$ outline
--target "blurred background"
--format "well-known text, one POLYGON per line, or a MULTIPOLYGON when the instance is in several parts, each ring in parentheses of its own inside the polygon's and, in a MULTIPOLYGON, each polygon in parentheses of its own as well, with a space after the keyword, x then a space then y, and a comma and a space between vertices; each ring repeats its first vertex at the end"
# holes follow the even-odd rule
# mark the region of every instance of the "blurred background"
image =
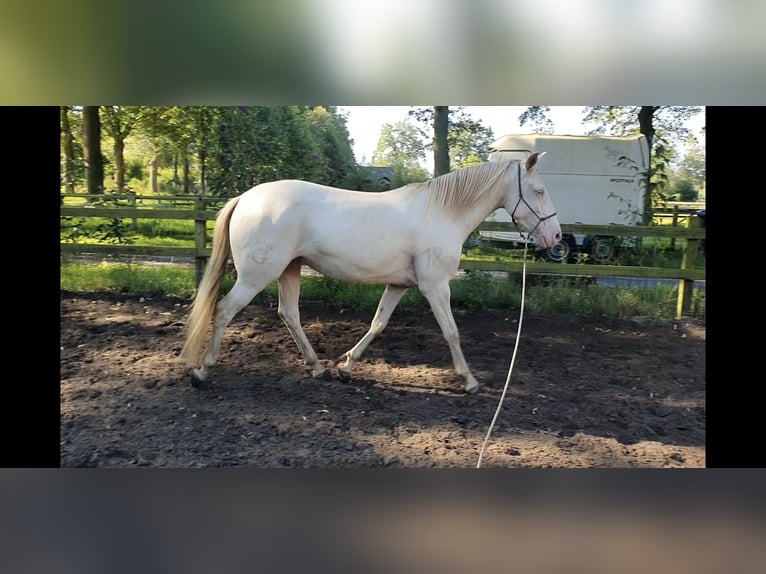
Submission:
POLYGON ((5 80, 0 91, 2 104, 153 104, 157 105, 330 103, 348 105, 381 104, 605 104, 624 105, 642 102, 683 105, 762 104, 766 72, 763 62, 766 40, 760 29, 766 15, 766 5, 756 0, 686 0, 622 3, 599 0, 568 2, 541 0, 463 2, 455 0, 388 1, 330 0, 310 3, 304 0, 265 1, 183 2, 183 7, 139 1, 128 4, 74 0, 44 5, 4 0, 0 31, 0 73, 5 80))

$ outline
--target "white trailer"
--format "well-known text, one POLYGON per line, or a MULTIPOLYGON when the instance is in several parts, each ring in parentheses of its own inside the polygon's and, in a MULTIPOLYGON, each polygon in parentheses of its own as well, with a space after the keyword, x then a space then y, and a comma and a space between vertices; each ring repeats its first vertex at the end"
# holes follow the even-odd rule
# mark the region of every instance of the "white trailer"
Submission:
MULTIPOLYGON (((503 136, 491 145, 490 161, 513 159, 524 161, 533 152, 548 152, 538 165, 542 179, 549 192, 561 223, 637 225, 641 223, 650 157, 646 138, 642 135, 618 137, 527 134, 503 136)), ((622 238, 616 237, 564 233, 563 241, 553 248, 539 252, 544 259, 558 262, 573 259, 577 252, 587 253, 594 262, 607 262, 621 245, 622 238)), ((509 242, 519 244, 527 242, 526 234, 516 232, 480 231, 481 238, 493 242, 509 242)), ((511 222, 508 211, 502 208, 490 214, 486 221, 511 222)))

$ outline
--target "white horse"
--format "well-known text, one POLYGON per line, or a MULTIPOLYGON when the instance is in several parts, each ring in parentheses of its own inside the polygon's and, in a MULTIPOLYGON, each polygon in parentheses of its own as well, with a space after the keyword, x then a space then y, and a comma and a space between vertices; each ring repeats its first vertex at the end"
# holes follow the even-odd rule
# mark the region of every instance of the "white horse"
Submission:
POLYGON ((344 355, 345 361, 337 367, 340 380, 349 381, 352 369, 372 340, 380 334, 407 288, 417 287, 426 298, 450 348, 456 372, 464 379, 466 392, 476 392, 480 386, 469 369, 460 347, 458 330, 451 311, 449 282, 458 270, 462 247, 469 234, 493 211, 504 206, 517 224, 532 236, 540 248, 551 248, 562 239, 560 226, 550 198, 536 168, 544 152, 531 154, 524 164, 517 161, 489 162, 457 170, 423 183, 411 184, 382 193, 349 191, 298 180, 284 180, 261 184, 228 201, 218 214, 214 230, 212 252, 188 318, 186 340, 182 351, 194 386, 202 384, 216 361, 225 329, 239 311, 276 279, 279 296, 278 313, 295 341, 314 378, 329 376, 305 335, 299 319, 299 295, 301 268, 304 264, 329 277, 350 282, 386 285, 368 332, 344 355), (230 255, 238 272, 234 287, 217 303, 217 298, 230 255))

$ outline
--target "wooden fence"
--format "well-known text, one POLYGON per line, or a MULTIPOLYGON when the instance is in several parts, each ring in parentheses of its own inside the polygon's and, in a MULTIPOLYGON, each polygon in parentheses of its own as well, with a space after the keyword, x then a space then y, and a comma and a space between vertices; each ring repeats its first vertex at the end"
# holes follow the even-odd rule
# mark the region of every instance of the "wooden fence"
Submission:
MULTIPOLYGON (((214 220, 223 200, 219 198, 200 196, 191 197, 185 196, 90 196, 79 194, 73 196, 61 195, 65 197, 77 197, 87 201, 98 197, 99 203, 60 207, 61 217, 131 219, 134 226, 137 219, 177 219, 194 221, 194 247, 94 244, 61 241, 61 252, 70 254, 91 253, 122 255, 166 256, 194 259, 196 283, 200 282, 207 259, 212 254, 208 242, 207 222, 214 220), (105 202, 114 204, 106 207, 105 202)), ((686 240, 680 268, 665 268, 632 266, 527 262, 526 266, 529 273, 552 275, 604 277, 613 276, 630 278, 679 280, 676 316, 688 315, 691 305, 694 282, 705 280, 705 271, 693 268, 705 232, 699 217, 689 216, 684 219, 684 226, 637 226, 562 224, 562 232, 592 235, 665 238, 686 240)), ((463 259, 460 269, 522 273, 523 262, 478 261, 463 259)), ((488 231, 517 231, 513 223, 483 222, 478 229, 488 231)))

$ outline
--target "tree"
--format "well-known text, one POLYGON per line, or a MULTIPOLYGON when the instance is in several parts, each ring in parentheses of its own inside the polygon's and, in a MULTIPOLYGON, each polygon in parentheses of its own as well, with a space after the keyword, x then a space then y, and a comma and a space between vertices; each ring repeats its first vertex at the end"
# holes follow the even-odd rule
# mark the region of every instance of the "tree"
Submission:
POLYGON ((233 196, 245 191, 258 183, 275 180, 280 169, 278 158, 280 150, 287 145, 272 107, 242 106, 217 108, 212 123, 212 137, 210 142, 211 162, 209 166, 209 180, 211 192, 216 195, 233 196))
POLYGON ((194 144, 198 161, 200 176, 200 180, 199 195, 205 195, 207 191, 207 174, 208 168, 207 161, 211 151, 215 149, 220 140, 217 132, 219 128, 219 122, 223 112, 221 109, 213 108, 205 106, 195 106, 190 110, 192 114, 193 130, 195 135, 194 144))
POLYGON ((205 106, 165 107, 115 106, 101 110, 100 120, 105 131, 114 141, 114 173, 117 188, 124 190, 131 167, 136 178, 144 165, 149 167, 149 183, 153 192, 159 192, 158 176, 162 167, 173 166, 173 184, 180 184, 178 169, 183 168, 183 193, 191 192, 192 178, 199 178, 198 194, 212 193, 225 196, 241 193, 258 183, 280 179, 298 178, 340 187, 354 168, 355 161, 344 117, 338 114, 336 108, 319 106, 253 106, 227 107, 205 106))
POLYGON ((121 193, 126 192, 125 177, 125 166, 124 155, 125 141, 135 128, 150 117, 161 112, 160 108, 141 106, 103 106, 102 111, 102 123, 105 133, 113 138, 113 154, 116 192, 121 193))
POLYGON ((693 183, 685 178, 675 183, 672 188, 674 197, 679 201, 688 202, 696 201, 698 197, 698 192, 693 183))
MULTIPOLYGON (((177 171, 179 157, 184 156, 188 167, 188 145, 192 135, 189 123, 182 120, 184 108, 180 107, 154 107, 152 112, 147 114, 142 121, 136 124, 132 135, 144 144, 141 148, 144 153, 142 157, 144 165, 149 165, 149 182, 152 193, 156 194, 160 192, 159 177, 159 170, 163 163, 174 166, 173 186, 179 186, 181 182, 177 171)), ((188 179, 188 168, 186 173, 188 179)))
POLYGON ((335 106, 306 106, 302 111, 309 123, 314 139, 318 144, 322 154, 326 168, 326 174, 316 182, 337 187, 343 187, 355 168, 355 160, 347 127, 347 118, 338 112, 335 106))
POLYGON ((182 192, 188 195, 192 190, 192 162, 196 157, 199 170, 200 194, 204 185, 205 159, 207 155, 207 150, 215 143, 215 137, 210 128, 210 118, 216 112, 208 107, 194 106, 185 107, 172 107, 164 109, 157 126, 153 121, 147 124, 155 138, 160 138, 159 145, 170 152, 173 158, 174 174, 173 183, 182 185, 182 192), (177 170, 180 161, 182 169, 182 176, 179 181, 177 170))
MULTIPOLYGON (((487 161, 489 153, 489 146, 495 138, 492 130, 470 116, 461 105, 457 107, 444 107, 447 111, 448 115, 446 145, 450 160, 450 170, 487 161)), ((408 115, 416 120, 422 139, 428 141, 428 134, 433 133, 431 147, 438 145, 436 127, 436 106, 410 109, 408 115)), ((435 176, 439 173, 435 166, 435 176)), ((440 134, 438 138, 444 138, 440 134)))
POLYGON ((434 106, 433 137, 434 173, 434 178, 450 172, 450 158, 448 142, 449 120, 449 110, 448 106, 434 106))
POLYGON ((654 204, 660 204, 666 200, 669 186, 669 176, 670 162, 674 159, 676 147, 680 144, 689 142, 693 137, 689 129, 684 126, 684 122, 701 111, 701 107, 643 106, 622 107, 618 106, 593 106, 586 109, 584 121, 599 123, 599 127, 591 131, 591 135, 604 135, 606 128, 611 128, 611 135, 628 135, 632 133, 641 133, 646 137, 651 156, 650 172, 647 176, 647 192, 644 197, 643 216, 643 225, 651 225, 654 204))
POLYGON ((103 194, 104 167, 101 146, 101 126, 98 106, 83 106, 83 146, 86 175, 87 189, 87 194, 103 194))
POLYGON ((684 156, 677 164, 677 171, 678 175, 692 182, 699 188, 704 187, 706 176, 706 165, 705 148, 698 145, 694 145, 689 148, 684 156))
POLYGON ((383 167, 387 166, 392 168, 400 181, 404 183, 426 180, 428 176, 427 171, 421 167, 419 162, 425 160, 425 146, 421 138, 421 132, 413 125, 405 120, 391 124, 383 124, 376 149, 373 154, 372 162, 373 166, 383 167))
POLYGON ((281 179, 299 178, 321 183, 329 181, 331 170, 328 158, 323 152, 321 139, 317 137, 308 114, 308 108, 295 106, 243 106, 227 108, 218 108, 215 132, 218 136, 211 147, 210 186, 213 193, 224 195, 240 193, 259 183, 281 179))
POLYGON ((219 108, 208 106, 188 106, 174 107, 160 106, 143 109, 143 114, 130 130, 129 137, 145 139, 143 160, 150 170, 149 180, 152 192, 159 192, 158 172, 161 166, 173 166, 173 177, 171 183, 176 193, 191 194, 196 168, 199 180, 198 192, 202 194, 206 181, 207 159, 211 149, 216 145, 217 136, 211 132, 219 112, 219 108), (183 170, 180 178, 178 172, 179 166, 183 170), (180 191, 174 188, 181 186, 180 191))
POLYGON ((69 119, 69 108, 66 106, 60 106, 61 130, 62 182, 67 193, 74 193, 75 187, 75 173, 74 140, 69 119))
POLYGON ((495 138, 492 129, 485 126, 479 122, 465 116, 451 125, 448 139, 450 147, 450 156, 453 169, 461 168, 486 162, 489 155, 489 147, 495 138))
POLYGON ((552 120, 547 116, 550 112, 550 107, 546 106, 530 106, 518 117, 520 126, 524 126, 526 123, 530 123, 532 133, 547 134, 554 134, 554 126, 552 120))
POLYGON ((704 199, 705 185, 705 149, 698 145, 693 145, 688 150, 680 161, 678 161, 675 169, 671 172, 670 179, 670 185, 673 195, 679 198, 680 201, 697 201, 701 195, 704 199))

